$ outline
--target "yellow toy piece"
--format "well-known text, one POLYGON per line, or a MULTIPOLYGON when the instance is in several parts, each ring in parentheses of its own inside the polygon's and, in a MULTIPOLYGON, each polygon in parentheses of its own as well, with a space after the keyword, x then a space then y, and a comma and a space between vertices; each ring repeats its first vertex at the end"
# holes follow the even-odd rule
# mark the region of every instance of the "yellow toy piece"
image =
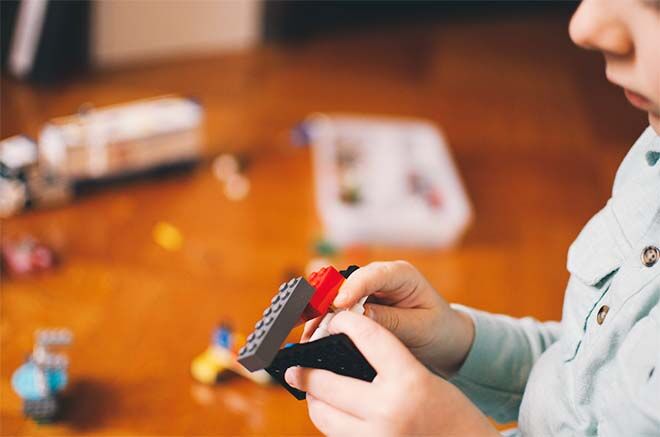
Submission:
POLYGON ((220 374, 228 369, 231 365, 232 353, 226 349, 222 349, 216 346, 211 346, 204 351, 204 352, 194 359, 191 365, 191 372, 193 377, 198 381, 205 384, 214 384, 220 374))
MULTIPOLYGON (((230 371, 249 379, 259 384, 264 385, 269 383, 273 380, 265 370, 260 370, 256 372, 250 372, 237 362, 237 351, 214 344, 207 348, 204 352, 196 357, 191 364, 191 373, 194 379, 203 384, 215 384, 224 372, 230 371)), ((239 334, 233 334, 234 339, 233 343, 239 345, 244 343, 245 337, 239 334)))

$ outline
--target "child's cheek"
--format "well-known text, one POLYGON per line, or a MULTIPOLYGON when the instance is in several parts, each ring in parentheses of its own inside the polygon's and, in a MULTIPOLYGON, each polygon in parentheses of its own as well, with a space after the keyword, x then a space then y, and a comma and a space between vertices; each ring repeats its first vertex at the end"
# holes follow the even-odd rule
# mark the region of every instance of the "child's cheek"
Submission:
POLYGON ((642 79, 645 83, 640 85, 645 86, 643 91, 646 95, 654 104, 652 112, 656 117, 660 117, 660 15, 660 11, 646 10, 643 17, 639 17, 634 34, 636 50, 637 68, 641 75, 642 79))

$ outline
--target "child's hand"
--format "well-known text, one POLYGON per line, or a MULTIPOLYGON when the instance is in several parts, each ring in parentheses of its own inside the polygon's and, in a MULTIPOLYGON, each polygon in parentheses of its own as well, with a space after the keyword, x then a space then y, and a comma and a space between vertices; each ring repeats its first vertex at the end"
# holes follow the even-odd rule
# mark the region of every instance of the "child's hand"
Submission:
MULTIPOLYGON (((365 315, 387 328, 403 342, 417 358, 434 372, 444 376, 449 376, 460 368, 471 346, 474 335, 474 327, 470 317, 452 309, 447 303, 412 265, 403 261, 375 262, 357 270, 344 282, 334 302, 335 307, 349 308, 362 297, 371 296, 365 306, 365 315)), ((307 322, 301 340, 307 342, 318 325, 320 318, 307 322)))
POLYGON ((431 373, 412 356, 408 349, 383 327, 361 315, 345 311, 336 315, 329 324, 330 333, 346 333, 376 370, 378 374, 372 383, 338 375, 325 370, 302 368, 289 368, 284 376, 290 385, 307 392, 307 401, 310 418, 318 429, 326 435, 430 435, 499 435, 480 411, 454 386, 431 373))

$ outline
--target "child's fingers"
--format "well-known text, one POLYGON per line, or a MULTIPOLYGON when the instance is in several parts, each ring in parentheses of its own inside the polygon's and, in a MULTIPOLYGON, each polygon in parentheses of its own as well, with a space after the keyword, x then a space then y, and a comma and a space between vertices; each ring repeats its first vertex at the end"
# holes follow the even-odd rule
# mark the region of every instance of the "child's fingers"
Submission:
MULTIPOLYGON (((415 269, 408 263, 401 261, 395 261, 393 262, 375 262, 370 264, 355 271, 341 286, 338 294, 333 303, 336 307, 343 308, 348 308, 354 304, 361 298, 377 292, 386 293, 401 290, 415 290, 415 281, 418 280, 415 269)), ((407 296, 391 296, 395 300, 401 300, 407 296)))
POLYGON ((419 338, 424 335, 424 330, 428 329, 425 318, 428 318, 429 310, 417 309, 402 309, 390 306, 374 304, 367 304, 365 307, 365 315, 387 329, 391 332, 408 347, 420 343, 419 338))
POLYGON ((307 321, 304 326, 303 331, 301 338, 301 342, 308 342, 314 332, 320 324, 323 317, 317 317, 317 318, 307 321))
POLYGON ((373 435, 370 431, 366 422, 351 415, 343 411, 339 410, 320 400, 308 395, 307 400, 308 410, 310 418, 314 424, 324 435, 333 436, 345 436, 356 435, 360 436, 373 435))
POLYGON ((419 364, 406 347, 389 331, 374 321, 364 316, 348 311, 341 311, 329 322, 328 331, 333 334, 340 333, 346 333, 379 375, 391 375, 398 377, 404 372, 408 372, 419 364))
POLYGON ((285 380, 293 387, 306 392, 313 397, 337 409, 356 417, 365 418, 371 409, 374 398, 374 388, 370 383, 357 379, 339 375, 327 370, 296 367, 290 367, 285 374, 285 380))

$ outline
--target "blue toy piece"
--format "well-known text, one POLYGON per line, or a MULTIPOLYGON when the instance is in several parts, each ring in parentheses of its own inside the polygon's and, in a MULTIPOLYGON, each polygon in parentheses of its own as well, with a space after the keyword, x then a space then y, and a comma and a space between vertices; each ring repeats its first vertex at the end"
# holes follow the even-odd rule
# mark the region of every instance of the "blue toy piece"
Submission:
POLYGON ((15 392, 24 400, 38 400, 61 391, 66 387, 68 379, 65 369, 57 368, 41 369, 34 361, 30 360, 15 371, 12 377, 12 386, 15 392))
POLYGON ((212 344, 219 346, 225 349, 231 350, 233 346, 233 333, 231 329, 228 325, 224 324, 220 324, 213 332, 212 339, 212 344))
POLYGON ((290 135, 290 140, 292 144, 297 147, 307 147, 311 142, 311 137, 309 127, 305 122, 301 122, 292 128, 290 135))

